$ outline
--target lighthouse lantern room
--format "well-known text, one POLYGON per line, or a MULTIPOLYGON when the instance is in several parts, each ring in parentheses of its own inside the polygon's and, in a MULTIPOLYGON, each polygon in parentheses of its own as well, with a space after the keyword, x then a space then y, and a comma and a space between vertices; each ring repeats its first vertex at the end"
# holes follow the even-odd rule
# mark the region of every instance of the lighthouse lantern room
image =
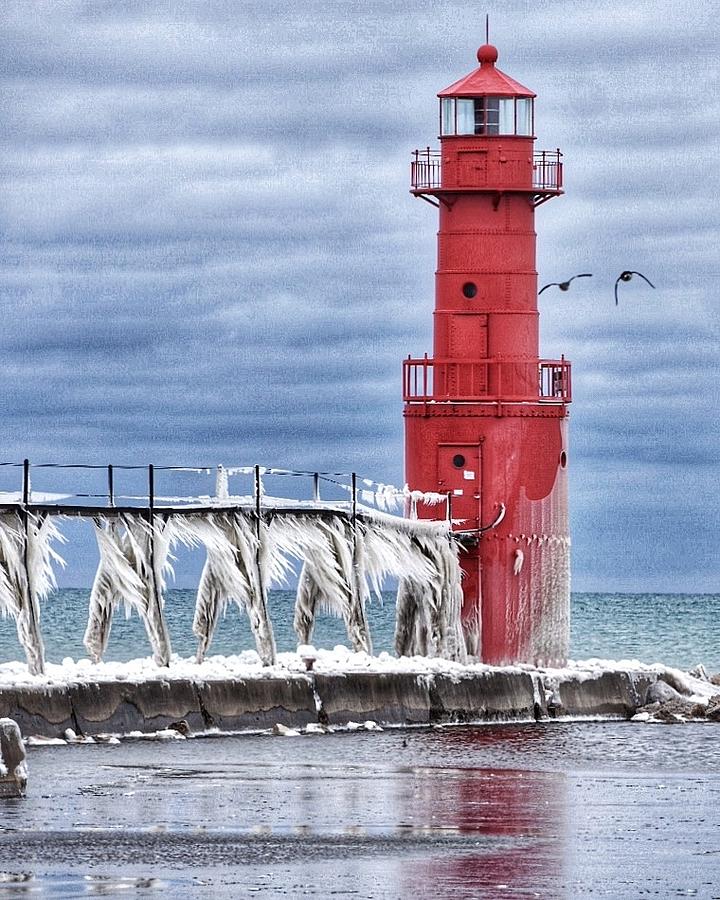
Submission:
MULTIPOLYGON (((534 93, 497 69, 497 48, 485 43, 478 51, 479 68, 439 93, 440 150, 415 150, 411 168, 411 192, 437 207, 439 216, 433 355, 405 360, 403 381, 407 482, 412 489, 446 493, 455 531, 461 532, 464 604, 463 621, 469 651, 488 663, 563 663, 567 657, 569 616, 569 536, 567 506, 567 419, 571 393, 571 365, 564 359, 540 359, 534 208, 563 191, 561 151, 534 151, 534 93)), ((437 517, 437 507, 427 507, 422 515, 437 517)))

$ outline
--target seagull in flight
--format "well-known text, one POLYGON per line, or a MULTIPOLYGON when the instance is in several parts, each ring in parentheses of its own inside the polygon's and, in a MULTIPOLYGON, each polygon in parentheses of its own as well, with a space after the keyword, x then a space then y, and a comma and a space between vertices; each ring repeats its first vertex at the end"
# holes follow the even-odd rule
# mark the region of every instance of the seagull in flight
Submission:
POLYGON ((572 281, 576 278, 592 277, 592 273, 582 273, 572 277, 566 281, 558 283, 550 283, 543 286, 539 292, 538 296, 543 293, 543 291, 550 287, 554 286, 558 286, 560 290, 565 292, 569 290, 570 285, 572 281))
POLYGON ((636 271, 629 271, 627 270, 620 273, 615 283, 614 289, 615 297, 615 305, 618 306, 618 284, 621 282, 628 282, 632 279, 633 275, 639 275, 653 290, 656 286, 645 276, 641 273, 636 271))

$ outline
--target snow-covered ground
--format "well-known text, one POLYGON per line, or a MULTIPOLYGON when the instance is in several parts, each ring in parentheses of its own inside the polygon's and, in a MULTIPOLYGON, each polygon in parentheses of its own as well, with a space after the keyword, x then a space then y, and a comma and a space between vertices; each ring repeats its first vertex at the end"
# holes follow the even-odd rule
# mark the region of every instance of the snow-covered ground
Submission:
POLYGON ((9 662, 0 664, 0 688, 38 687, 103 682, 131 682, 189 680, 201 682, 254 679, 280 679, 307 674, 306 659, 314 656, 313 672, 320 674, 373 673, 377 674, 406 673, 421 675, 442 674, 458 681, 473 675, 495 671, 535 673, 542 676, 544 682, 583 681, 596 678, 605 672, 647 673, 662 677, 699 702, 720 692, 720 688, 703 679, 659 663, 649 665, 635 660, 592 659, 580 661, 571 661, 563 668, 540 668, 529 665, 518 665, 499 668, 477 663, 462 664, 437 657, 396 657, 384 652, 374 656, 361 652, 353 652, 343 645, 337 645, 331 651, 300 646, 299 652, 280 653, 274 666, 263 666, 258 654, 251 650, 232 656, 207 656, 201 664, 192 657, 173 656, 168 667, 158 667, 150 656, 124 662, 104 662, 94 663, 87 659, 64 659, 61 664, 48 663, 44 675, 31 675, 25 662, 9 662))

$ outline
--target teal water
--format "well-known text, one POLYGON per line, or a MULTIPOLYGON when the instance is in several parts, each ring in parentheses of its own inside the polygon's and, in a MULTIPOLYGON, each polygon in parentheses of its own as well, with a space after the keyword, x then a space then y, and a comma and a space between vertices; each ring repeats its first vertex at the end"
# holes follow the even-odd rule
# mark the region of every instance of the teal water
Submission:
MULTIPOLYGON (((702 662, 709 671, 720 672, 720 650, 715 631, 720 603, 720 595, 576 593, 572 596, 571 619, 571 658, 635 659, 688 668, 702 662)), ((82 641, 86 621, 89 591, 63 588, 42 606, 42 627, 48 661, 58 663, 65 657, 81 658, 86 656, 82 641)), ((167 592, 166 613, 174 651, 182 656, 192 655, 197 647, 192 632, 195 591, 175 589, 167 592)), ((105 659, 122 661, 150 654, 149 647, 142 624, 136 616, 126 619, 123 610, 117 610, 105 659)), ((232 604, 219 624, 210 653, 228 655, 255 647, 246 616, 232 604)), ((270 611, 279 651, 293 651, 298 643, 292 628, 294 592, 271 591, 270 611)), ((392 652, 395 608, 394 594, 386 593, 382 605, 375 600, 369 608, 369 619, 375 652, 392 652)), ((317 647, 330 648, 346 641, 342 622, 330 616, 320 616, 313 640, 317 647)), ((24 659, 12 619, 0 619, 0 662, 24 659)))

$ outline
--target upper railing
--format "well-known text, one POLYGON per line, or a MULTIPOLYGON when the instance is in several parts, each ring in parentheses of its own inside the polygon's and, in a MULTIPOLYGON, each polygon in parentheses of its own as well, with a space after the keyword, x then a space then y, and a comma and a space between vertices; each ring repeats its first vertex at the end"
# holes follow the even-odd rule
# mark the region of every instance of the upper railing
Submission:
MULTIPOLYGON (((537 151, 533 155, 532 183, 529 190, 541 194, 550 194, 561 193, 563 185, 563 164, 560 150, 552 151, 537 151)), ((411 164, 411 190, 420 193, 424 191, 436 191, 442 188, 442 172, 441 157, 442 151, 428 148, 421 150, 415 150, 411 164)), ((459 185, 453 190, 461 190, 474 187, 459 185)), ((485 185, 482 190, 490 190, 485 185)))
POLYGON ((441 187, 441 150, 432 150, 428 147, 424 150, 414 150, 411 165, 411 190, 418 190, 428 189, 433 190, 441 187))
POLYGON ((539 191, 552 192, 561 192, 563 187, 563 170, 562 155, 559 149, 554 151, 538 151, 533 154, 533 188, 539 191))
MULTIPOLYGON (((0 527, 4 513, 26 513, 59 516, 97 517, 137 516, 149 520, 156 515, 192 515, 219 510, 254 512, 258 517, 283 513, 349 514, 353 519, 376 511, 403 514, 407 508, 411 514, 419 502, 432 505, 444 500, 444 496, 414 493, 363 477, 354 472, 317 472, 260 466, 123 465, 35 463, 25 460, 21 462, 0 461, 0 527)), ((2 545, 0 541, 0 579, 2 575, 2 545)))
POLYGON ((421 359, 408 358, 403 364, 403 398, 406 403, 451 402, 494 402, 523 403, 542 402, 560 404, 570 403, 572 398, 571 377, 571 364, 565 360, 514 361, 491 359, 457 361, 445 359, 434 359, 426 356, 421 359))

